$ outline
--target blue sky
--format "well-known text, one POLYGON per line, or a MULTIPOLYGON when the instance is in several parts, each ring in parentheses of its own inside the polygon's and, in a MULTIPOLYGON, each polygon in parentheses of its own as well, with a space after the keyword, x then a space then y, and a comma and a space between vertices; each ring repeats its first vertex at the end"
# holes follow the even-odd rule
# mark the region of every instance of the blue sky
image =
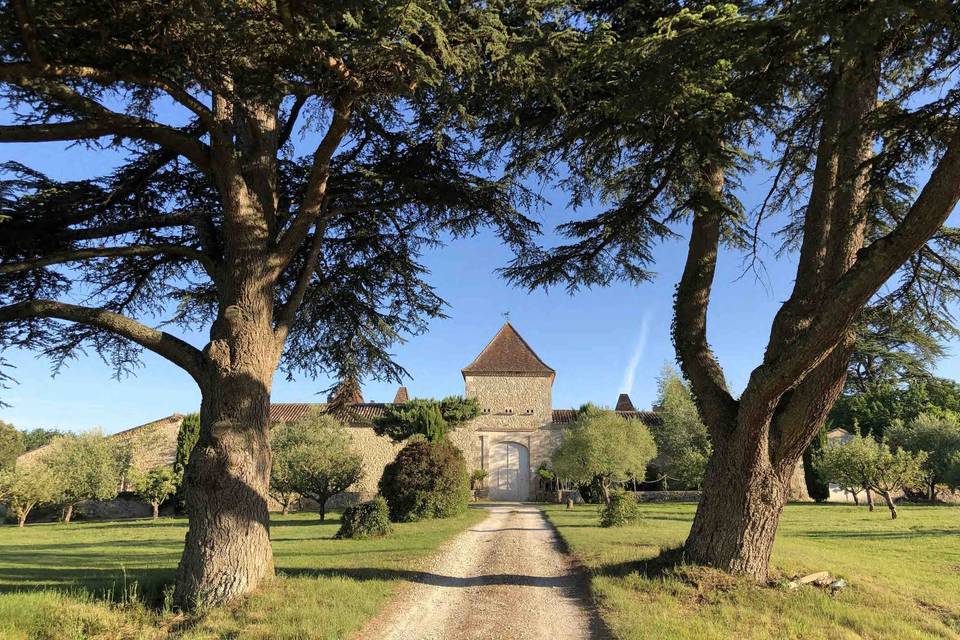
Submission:
MULTIPOLYGON (((395 347, 396 358, 413 376, 406 383, 412 396, 442 396, 464 392, 460 370, 482 349, 504 321, 504 313, 535 350, 557 373, 553 391, 554 407, 575 407, 587 401, 612 406, 619 392, 628 391, 639 409, 649 407, 655 398, 657 373, 675 358, 669 337, 672 295, 686 256, 685 238, 669 241, 656 248, 655 280, 638 287, 622 284, 567 295, 562 289, 529 293, 509 286, 494 273, 512 257, 492 234, 484 233, 427 253, 424 260, 439 294, 448 302, 448 318, 432 321, 429 332, 395 347)), ((20 383, 1 395, 12 406, 0 409, 0 418, 21 427, 53 427, 76 430, 98 427, 110 433, 176 412, 190 412, 199 406, 199 393, 187 374, 148 352, 135 376, 118 381, 111 378, 111 369, 91 353, 72 362, 53 379, 47 362, 27 352, 9 351, 4 354, 16 367, 12 372, 20 383)), ((751 274, 741 278, 742 256, 730 251, 721 254, 710 313, 710 339, 734 391, 739 392, 762 356, 771 320, 792 286, 794 255, 778 260, 769 249, 764 256, 768 276, 760 283, 751 274)), ((0 161, 15 160, 42 169, 59 178, 76 178, 106 171, 115 159, 108 154, 54 144, 0 146, 0 161)), ((274 383, 273 401, 323 401, 318 393, 332 384, 328 379, 287 381, 279 376, 274 383)), ((562 194, 547 191, 551 205, 539 215, 546 229, 571 216, 562 194)), ((391 401, 398 385, 366 381, 363 394, 368 401, 391 401)), ((748 210, 762 198, 766 187, 762 175, 745 182, 743 198, 748 210)), ((960 357, 952 351, 937 368, 941 376, 960 378, 960 357)), ((205 327, 190 341, 202 346, 205 327)), ((766 231, 776 230, 777 222, 772 220, 766 231)))

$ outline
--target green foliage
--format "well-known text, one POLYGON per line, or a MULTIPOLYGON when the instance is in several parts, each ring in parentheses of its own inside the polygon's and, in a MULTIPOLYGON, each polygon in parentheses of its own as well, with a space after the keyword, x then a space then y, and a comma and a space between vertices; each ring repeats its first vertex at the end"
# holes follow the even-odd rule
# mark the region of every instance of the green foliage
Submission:
POLYGON ((200 428, 200 416, 196 413, 192 413, 184 416, 178 431, 176 452, 174 461, 173 470, 178 479, 182 479, 189 461, 190 455, 199 438, 200 428))
MULTIPOLYGON (((0 262, 25 266, 0 277, 0 306, 37 298, 76 299, 96 286, 106 307, 153 322, 153 311, 170 308, 173 320, 194 326, 210 323, 234 289, 210 274, 236 266, 226 262, 235 251, 254 251, 249 235, 255 227, 268 234, 251 260, 296 259, 290 268, 276 270, 265 290, 276 296, 267 303, 283 308, 303 267, 322 199, 325 237, 311 267, 316 273, 298 310, 304 321, 290 323, 281 367, 313 375, 328 370, 343 378, 369 373, 399 380, 406 372, 392 359, 391 346, 405 334, 424 330, 428 319, 442 314, 443 302, 428 283, 420 252, 440 240, 492 226, 505 243, 520 248, 538 226, 518 209, 536 198, 521 183, 493 173, 487 148, 470 135, 469 95, 511 39, 523 37, 501 21, 502 8, 476 2, 450 4, 424 1, 189 4, 132 0, 116 13, 81 0, 67 0, 54 7, 38 3, 29 19, 41 26, 25 38, 10 5, 0 6, 0 55, 29 74, 6 74, 0 83, 0 96, 24 117, 20 142, 77 141, 82 153, 101 153, 95 140, 116 140, 112 173, 61 182, 14 162, 3 166, 4 233, 0 235, 0 262), (102 252, 129 248, 137 233, 164 239, 117 262, 103 262, 102 252), (256 225, 237 227, 228 222, 238 210, 256 218, 256 225), (232 113, 261 114, 248 118, 214 117, 213 103, 232 113), (235 176, 227 192, 222 179, 235 176)), ((123 371, 138 358, 138 346, 115 327, 64 326, 24 312, 10 321, 28 323, 31 330, 0 333, 0 346, 35 348, 59 362, 83 347, 93 347, 123 371)))
POLYGON ((361 479, 363 470, 362 457, 353 451, 352 440, 345 427, 332 417, 318 410, 313 410, 303 419, 295 422, 278 425, 272 430, 271 441, 276 475, 270 475, 279 482, 274 491, 278 493, 295 493, 314 499, 319 505, 321 520, 325 519, 327 499, 346 490, 361 479))
POLYGON ((817 435, 804 452, 802 460, 803 464, 805 481, 808 493, 813 500, 820 502, 828 500, 830 496, 829 479, 825 477, 821 469, 816 463, 821 453, 828 446, 827 431, 826 427, 822 427, 817 435))
POLYGON ((44 457, 61 486, 60 501, 69 507, 85 500, 107 500, 117 496, 121 477, 124 472, 124 455, 125 449, 109 438, 96 431, 92 431, 83 434, 63 436, 54 441, 50 452, 44 457))
POLYGON ((422 438, 413 438, 385 468, 379 484, 379 491, 389 505, 391 521, 408 522, 434 518, 448 518, 465 510, 469 499, 469 484, 466 462, 461 451, 447 440, 432 442, 422 438))
POLYGON ((896 422, 909 423, 922 414, 938 416, 960 416, 960 386, 955 381, 939 378, 910 380, 906 386, 883 384, 869 388, 865 391, 855 391, 840 397, 829 414, 832 424, 866 435, 870 434, 879 439, 883 437, 887 428, 896 422))
POLYGON ((24 437, 22 433, 16 429, 13 425, 0 420, 0 469, 11 468, 15 465, 16 458, 25 451, 24 437))
POLYGON ((475 469, 470 475, 470 483, 471 489, 478 489, 482 487, 485 480, 489 474, 486 469, 475 469))
POLYGON ((55 429, 34 428, 22 432, 24 437, 24 451, 26 452, 34 450, 46 445, 59 436, 66 435, 65 432, 55 429))
POLYGON ((394 442, 401 442, 416 434, 422 435, 432 442, 437 442, 446 437, 447 431, 456 427, 479 415, 479 402, 474 398, 466 399, 456 396, 450 396, 439 401, 431 399, 414 399, 402 404, 388 406, 384 415, 374 420, 374 430, 378 435, 390 437, 394 442))
POLYGON ((55 503, 60 500, 63 492, 62 481, 44 461, 36 461, 30 464, 19 466, 14 469, 0 470, 0 499, 8 505, 10 509, 17 517, 19 525, 23 526, 32 509, 38 505, 55 503))
POLYGON ((667 367, 662 371, 658 381, 658 398, 655 410, 662 422, 652 431, 657 448, 656 467, 667 476, 668 486, 672 489, 699 489, 702 485, 707 462, 712 450, 707 429, 700 418, 699 412, 688 387, 672 367, 667 367))
POLYGON ((884 496, 891 511, 892 517, 896 518, 896 511, 892 501, 891 494, 922 481, 924 474, 923 466, 927 458, 926 452, 913 453, 897 448, 894 452, 886 442, 878 442, 872 438, 857 435, 847 444, 829 446, 821 453, 817 465, 824 475, 832 481, 844 487, 876 491, 884 496))
POLYGON ((889 430, 888 435, 891 446, 900 447, 914 453, 924 452, 927 457, 923 465, 928 498, 934 501, 937 493, 937 485, 947 484, 952 488, 958 488, 956 483, 960 475, 960 428, 955 417, 943 415, 921 414, 908 423, 895 422, 889 430))
POLYGON ((136 470, 130 475, 134 492, 142 499, 151 505, 154 510, 154 517, 156 517, 159 506, 177 491, 179 478, 171 468, 164 466, 160 466, 146 471, 136 470))
POLYGON ((552 465, 556 474, 563 479, 581 483, 598 478, 601 482, 606 500, 611 483, 624 482, 634 475, 643 476, 647 465, 657 454, 656 444, 648 428, 641 421, 624 419, 612 411, 600 409, 587 405, 581 408, 574 423, 565 429, 563 439, 553 455, 552 465))
POLYGON ((360 539, 382 537, 387 535, 393 530, 389 517, 389 510, 386 500, 381 496, 377 496, 371 500, 346 508, 341 517, 341 525, 335 536, 338 539, 360 539))
POLYGON ((635 523, 641 516, 639 502, 633 494, 625 491, 611 491, 610 500, 600 508, 600 527, 619 527, 635 523))

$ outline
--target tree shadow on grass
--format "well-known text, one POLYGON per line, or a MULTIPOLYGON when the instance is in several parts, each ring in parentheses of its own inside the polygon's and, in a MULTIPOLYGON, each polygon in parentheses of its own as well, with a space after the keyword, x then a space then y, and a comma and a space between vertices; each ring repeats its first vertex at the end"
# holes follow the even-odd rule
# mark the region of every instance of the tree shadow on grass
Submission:
POLYGON ((592 569, 592 573, 603 577, 622 578, 635 573, 646 578, 658 578, 674 574, 678 568, 686 566, 683 546, 673 548, 661 549, 660 553, 653 557, 640 560, 617 563, 604 564, 592 569))
POLYGON ((46 567, 18 567, 14 569, 0 569, 0 593, 26 593, 54 589, 62 591, 80 591, 88 593, 98 599, 116 603, 137 600, 149 606, 158 606, 162 603, 165 588, 173 582, 176 568, 151 568, 119 569, 115 567, 100 569, 83 568, 65 569, 46 567))
POLYGON ((938 537, 955 536, 960 534, 960 528, 915 528, 917 529, 890 531, 817 531, 819 530, 794 532, 793 535, 809 538, 821 538, 826 539, 835 538, 842 539, 849 538, 872 539, 888 539, 892 540, 903 539, 911 539, 921 537, 938 537))

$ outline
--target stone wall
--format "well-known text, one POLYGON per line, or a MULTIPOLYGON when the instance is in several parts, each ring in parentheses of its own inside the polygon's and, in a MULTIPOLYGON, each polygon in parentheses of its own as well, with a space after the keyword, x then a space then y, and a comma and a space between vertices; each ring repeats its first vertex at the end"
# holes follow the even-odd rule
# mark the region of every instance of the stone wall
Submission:
POLYGON ((476 398, 480 404, 482 414, 473 421, 473 427, 478 431, 527 431, 534 430, 552 421, 552 378, 545 376, 523 376, 517 375, 487 376, 465 375, 465 394, 467 398, 476 398))

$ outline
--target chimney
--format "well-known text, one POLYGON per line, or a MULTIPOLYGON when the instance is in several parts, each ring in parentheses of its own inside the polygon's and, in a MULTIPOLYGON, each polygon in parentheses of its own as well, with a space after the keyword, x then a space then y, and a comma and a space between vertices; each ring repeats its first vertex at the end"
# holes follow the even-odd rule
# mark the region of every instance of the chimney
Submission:
POLYGON ((615 409, 617 411, 632 412, 636 411, 636 410, 628 394, 626 393, 621 393, 618 398, 615 409))
POLYGON ((409 401, 409 396, 407 388, 405 386, 401 386, 397 391, 395 397, 393 401, 394 404, 401 404, 405 403, 409 401))

